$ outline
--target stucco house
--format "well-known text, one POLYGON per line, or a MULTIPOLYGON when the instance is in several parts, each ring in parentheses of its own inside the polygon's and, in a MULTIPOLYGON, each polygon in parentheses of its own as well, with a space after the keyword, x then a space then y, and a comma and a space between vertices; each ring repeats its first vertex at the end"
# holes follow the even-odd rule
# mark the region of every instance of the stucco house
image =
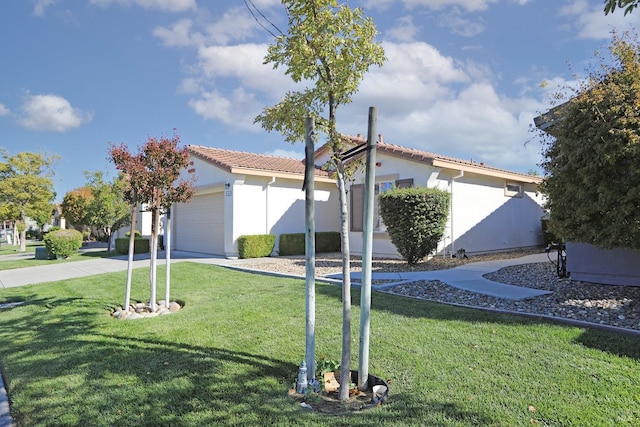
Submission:
MULTIPOLYGON (((305 193, 302 189, 304 177, 304 161, 294 159, 208 147, 189 145, 188 149, 197 177, 196 195, 189 204, 175 204, 172 215, 173 245, 175 249, 234 257, 238 257, 237 240, 240 235, 297 233, 305 231, 305 193)), ((317 231, 337 231, 338 202, 335 182, 326 171, 315 168, 315 214, 317 231)))
MULTIPOLYGON (((274 233, 304 233, 304 162, 299 160, 192 145, 188 147, 196 171, 198 191, 190 204, 176 204, 172 213, 173 245, 175 249, 236 257, 237 253, 237 239, 240 235, 274 233)), ((386 143, 379 141, 377 145, 376 191, 383 191, 394 186, 421 186, 436 187, 452 193, 451 213, 444 238, 438 250, 441 255, 452 254, 462 248, 468 253, 497 251, 542 245, 541 220, 543 214, 541 197, 536 192, 540 177, 493 168, 478 162, 461 160, 386 143)), ((339 231, 338 191, 334 178, 320 168, 330 156, 327 146, 316 149, 315 191, 316 231, 339 231)), ((362 225, 364 169, 348 184, 350 242, 353 255, 362 253, 362 225)), ((375 257, 399 256, 377 215, 376 206, 373 253, 375 257)), ((366 142, 361 136, 347 137, 348 144, 356 145, 366 142)))
MULTIPOLYGON (((375 185, 376 193, 395 187, 419 187, 438 188, 451 193, 451 211, 443 240, 438 249, 438 255, 451 255, 462 249, 468 254, 542 246, 541 219, 544 214, 542 207, 543 200, 537 192, 540 177, 490 167, 482 163, 458 159, 386 143, 379 137, 376 152, 375 185)), ((349 189, 350 227, 350 241, 353 254, 361 253, 363 240, 362 225, 364 194, 364 169, 355 178, 349 189)), ((400 256, 386 232, 383 222, 378 216, 376 199, 374 213, 373 256, 400 256)), ((328 158, 329 152, 325 146, 316 151, 316 160, 320 165, 328 158)), ((366 142, 362 136, 350 137, 350 144, 355 146, 366 142)))

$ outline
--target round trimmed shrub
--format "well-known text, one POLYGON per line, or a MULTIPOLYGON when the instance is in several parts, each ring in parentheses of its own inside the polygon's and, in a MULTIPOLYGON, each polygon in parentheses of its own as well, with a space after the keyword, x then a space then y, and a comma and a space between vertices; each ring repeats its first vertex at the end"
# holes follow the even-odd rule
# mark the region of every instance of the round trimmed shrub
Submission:
POLYGON ((79 231, 72 229, 62 229, 47 233, 43 239, 48 252, 51 258, 67 258, 74 253, 76 253, 82 245, 83 236, 79 231))

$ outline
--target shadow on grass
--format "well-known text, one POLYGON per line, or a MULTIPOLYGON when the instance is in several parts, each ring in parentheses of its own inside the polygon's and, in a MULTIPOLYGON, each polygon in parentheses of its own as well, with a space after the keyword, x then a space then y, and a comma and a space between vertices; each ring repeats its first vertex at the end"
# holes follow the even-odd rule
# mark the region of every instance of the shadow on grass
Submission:
POLYGON ((583 333, 574 341, 586 347, 606 352, 617 356, 626 357, 640 361, 640 339, 637 335, 627 337, 628 339, 621 339, 620 334, 617 334, 596 329, 585 329, 583 333))
MULTIPOLYGON (((573 325, 568 325, 559 320, 500 313, 464 307, 458 307, 440 303, 395 295, 372 292, 372 308, 376 310, 383 310, 406 317, 419 318, 428 318, 436 320, 497 323, 504 325, 544 324, 560 326, 577 327, 573 325), (398 303, 398 298, 402 298, 402 304, 398 303)), ((591 328, 583 328, 583 332, 576 342, 582 345, 617 355, 640 360, 640 340, 637 334, 603 330, 595 326, 591 328)), ((316 286, 316 292, 341 300, 341 288, 337 286, 316 286)), ((360 289, 355 287, 352 291, 352 306, 360 306, 360 289)))
POLYGON ((421 420, 434 419, 433 425, 439 425, 438 420, 475 420, 477 425, 487 425, 493 422, 477 414, 465 412, 445 402, 425 402, 416 397, 398 395, 387 405, 353 416, 327 417, 302 411, 296 402, 287 397, 287 389, 292 386, 298 365, 271 356, 215 346, 195 345, 160 336, 150 327, 151 322, 170 322, 169 317, 131 321, 118 321, 100 316, 107 316, 104 301, 87 298, 41 298, 25 295, 6 297, 7 300, 23 299, 26 303, 10 315, 0 317, 0 355, 8 367, 8 389, 22 413, 12 408, 12 413, 18 425, 119 425, 123 426, 260 425, 303 425, 368 426, 374 424, 405 424, 419 413, 421 420))

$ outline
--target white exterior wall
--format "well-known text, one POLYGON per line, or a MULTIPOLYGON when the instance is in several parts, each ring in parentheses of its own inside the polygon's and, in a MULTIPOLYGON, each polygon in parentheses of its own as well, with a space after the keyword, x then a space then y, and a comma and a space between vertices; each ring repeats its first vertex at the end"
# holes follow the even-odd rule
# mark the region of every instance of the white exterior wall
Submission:
MULTIPOLYGON (((444 238, 438 248, 438 254, 443 255, 462 248, 468 253, 504 250, 525 247, 538 246, 542 244, 541 226, 542 208, 542 198, 536 195, 534 186, 527 187, 523 197, 506 197, 504 191, 506 180, 499 178, 467 173, 455 180, 452 187, 452 178, 460 174, 460 171, 438 168, 410 160, 383 155, 378 155, 376 159, 380 166, 376 167, 376 182, 412 178, 414 187, 438 188, 449 192, 453 191, 450 217, 444 233, 444 238)), ((397 250, 390 240, 387 233, 374 231, 373 252, 375 257, 399 257, 397 250)), ((362 254, 362 232, 350 232, 350 241, 351 251, 355 254, 362 254)), ((364 170, 358 176, 354 183, 364 183, 364 170)))
MULTIPOLYGON (((244 181, 239 181, 234 184, 233 208, 234 212, 233 219, 234 223, 233 240, 237 257, 237 238, 242 235, 255 234, 275 234, 277 238, 284 233, 305 233, 305 194, 302 190, 302 181, 283 178, 251 177, 246 177, 244 181)), ((339 213, 337 201, 337 191, 331 191, 336 185, 316 182, 315 187, 315 203, 316 231, 339 231, 339 213)))
MULTIPOLYGON (((290 179, 279 177, 233 174, 226 171, 198 158, 192 157, 195 167, 197 195, 214 191, 224 193, 224 254, 218 254, 233 258, 238 256, 237 239, 242 235, 265 234, 273 233, 278 238, 281 233, 303 233, 305 229, 305 194, 302 190, 302 180, 290 179), (225 182, 229 184, 228 188, 225 187, 225 182)), ((339 231, 339 214, 336 185, 332 183, 315 182, 316 231, 339 231)), ((180 233, 180 216, 174 219, 173 229, 176 234, 180 233)))
POLYGON ((522 184, 525 190, 521 197, 515 196, 505 196, 505 179, 471 174, 466 174, 453 182, 452 209, 453 213, 448 225, 448 235, 453 237, 453 248, 450 241, 447 241, 446 251, 450 253, 463 248, 469 253, 496 251, 539 246, 543 244, 541 225, 541 219, 544 214, 542 207, 543 200, 536 192, 534 186, 522 184))

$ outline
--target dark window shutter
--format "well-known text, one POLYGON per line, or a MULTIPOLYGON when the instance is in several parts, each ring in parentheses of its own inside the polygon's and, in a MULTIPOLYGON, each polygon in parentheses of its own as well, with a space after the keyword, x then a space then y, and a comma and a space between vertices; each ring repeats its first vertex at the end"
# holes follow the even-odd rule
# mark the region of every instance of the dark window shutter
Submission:
POLYGON ((355 184, 350 187, 350 196, 351 206, 350 213, 351 231, 363 231, 363 224, 364 202, 364 184, 355 184))
POLYGON ((396 188, 409 188, 413 187, 413 178, 409 178, 411 179, 406 179, 396 180, 395 183, 396 188))

